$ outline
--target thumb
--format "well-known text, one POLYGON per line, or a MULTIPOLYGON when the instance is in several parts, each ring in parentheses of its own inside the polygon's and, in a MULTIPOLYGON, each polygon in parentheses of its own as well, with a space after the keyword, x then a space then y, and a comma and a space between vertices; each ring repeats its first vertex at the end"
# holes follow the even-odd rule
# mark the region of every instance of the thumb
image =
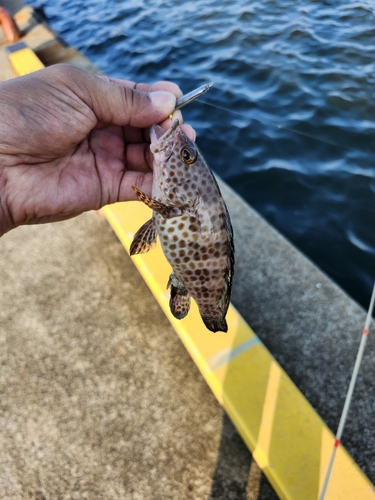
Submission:
POLYGON ((166 119, 175 110, 176 96, 169 92, 159 90, 149 93, 135 90, 126 86, 126 81, 123 86, 120 81, 115 82, 84 72, 80 76, 84 81, 84 85, 79 85, 79 91, 83 89, 85 91, 78 96, 92 109, 98 121, 123 126, 128 125, 136 127, 148 127, 155 123, 159 123, 166 119))

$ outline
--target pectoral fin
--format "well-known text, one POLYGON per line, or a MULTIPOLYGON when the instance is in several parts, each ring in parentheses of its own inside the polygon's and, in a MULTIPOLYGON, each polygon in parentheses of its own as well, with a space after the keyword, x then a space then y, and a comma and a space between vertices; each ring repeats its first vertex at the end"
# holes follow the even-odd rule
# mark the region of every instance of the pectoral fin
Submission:
POLYGON ((151 198, 134 186, 131 186, 133 190, 139 199, 155 212, 161 215, 165 219, 169 219, 180 215, 183 213, 183 209, 175 206, 168 206, 158 201, 151 198))
POLYGON ((178 319, 182 319, 188 314, 190 307, 190 296, 187 290, 181 281, 172 273, 170 276, 167 286, 167 288, 171 287, 171 292, 169 306, 170 304, 170 309, 174 317, 178 319))
POLYGON ((157 238, 156 226, 153 218, 152 218, 144 224, 136 233, 130 247, 130 255, 142 254, 147 252, 155 247, 157 238))

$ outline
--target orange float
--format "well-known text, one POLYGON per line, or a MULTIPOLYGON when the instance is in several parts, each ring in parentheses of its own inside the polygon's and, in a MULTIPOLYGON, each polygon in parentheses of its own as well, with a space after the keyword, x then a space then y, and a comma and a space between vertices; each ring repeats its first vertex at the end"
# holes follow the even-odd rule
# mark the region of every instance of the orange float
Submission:
POLYGON ((9 11, 2 7, 0 7, 0 25, 2 26, 6 39, 10 42, 17 42, 20 38, 20 33, 16 24, 12 16, 9 11))

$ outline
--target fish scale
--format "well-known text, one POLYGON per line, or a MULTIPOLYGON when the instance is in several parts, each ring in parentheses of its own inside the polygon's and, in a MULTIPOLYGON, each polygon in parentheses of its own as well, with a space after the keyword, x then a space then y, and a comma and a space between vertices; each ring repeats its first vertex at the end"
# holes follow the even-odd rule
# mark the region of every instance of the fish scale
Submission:
POLYGON ((165 255, 173 270, 168 282, 171 291, 170 308, 173 315, 180 320, 189 312, 190 296, 195 300, 206 327, 212 331, 227 331, 227 324, 225 318, 230 301, 234 261, 233 231, 228 211, 216 181, 209 167, 195 143, 185 135, 179 124, 179 120, 174 120, 169 130, 165 132, 159 125, 153 125, 151 129, 151 148, 154 158, 154 172, 151 198, 133 186, 138 198, 153 210, 153 216, 136 233, 130 249, 130 255, 146 252, 154 247, 158 235, 165 255))

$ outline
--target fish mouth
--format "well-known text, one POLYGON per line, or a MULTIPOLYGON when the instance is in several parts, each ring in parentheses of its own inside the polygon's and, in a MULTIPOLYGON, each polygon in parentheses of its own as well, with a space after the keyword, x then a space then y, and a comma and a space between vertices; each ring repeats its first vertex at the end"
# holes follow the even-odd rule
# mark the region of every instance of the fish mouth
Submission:
POLYGON ((151 144, 157 143, 156 142, 160 139, 164 139, 162 140, 168 139, 171 134, 176 130, 179 125, 179 120, 175 119, 172 123, 171 127, 166 131, 160 126, 156 124, 152 125, 150 132, 151 144))

